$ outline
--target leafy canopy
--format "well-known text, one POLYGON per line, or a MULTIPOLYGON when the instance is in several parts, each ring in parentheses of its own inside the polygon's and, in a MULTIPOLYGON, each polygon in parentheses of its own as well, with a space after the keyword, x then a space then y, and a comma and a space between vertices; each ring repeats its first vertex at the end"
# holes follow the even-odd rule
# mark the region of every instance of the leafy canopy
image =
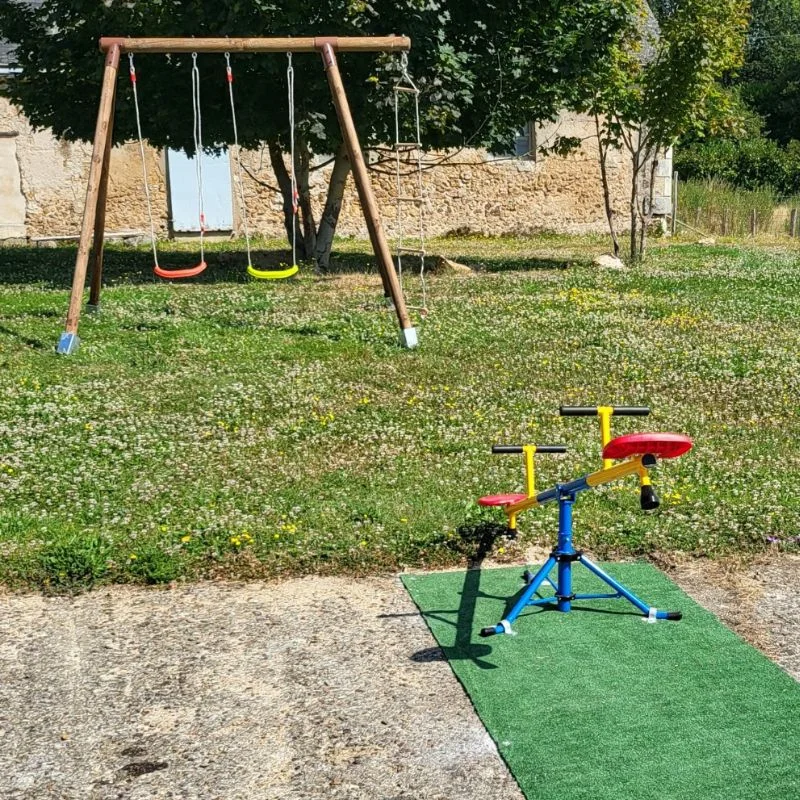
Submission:
MULTIPOLYGON (((552 117, 564 105, 575 104, 603 73, 611 44, 626 25, 633 0, 371 0, 220 0, 186 3, 175 0, 47 0, 35 10, 16 0, 0 4, 0 36, 18 43, 17 58, 23 73, 9 82, 5 92, 37 127, 48 127, 65 140, 92 139, 103 67, 96 43, 101 35, 162 36, 242 36, 383 35, 394 32, 412 37, 410 68, 423 92, 423 142, 430 148, 480 144, 496 151, 510 151, 516 131, 528 120, 552 117)), ((155 145, 192 149, 192 113, 189 54, 138 56, 137 63, 145 136, 155 145)), ((266 140, 287 146, 286 58, 261 54, 233 56, 240 139, 244 147, 255 148, 266 140)), ((345 53, 339 61, 362 142, 366 146, 393 139, 392 84, 399 72, 395 56, 345 53)), ((313 152, 335 152, 341 138, 319 56, 295 55, 297 129, 313 152)), ((232 133, 223 58, 218 55, 200 55, 204 142, 220 145, 231 142, 232 133)), ((122 63, 114 135, 116 143, 135 137, 135 123, 127 77, 127 63, 122 63)))
POLYGON ((588 105, 588 109, 608 117, 609 135, 622 140, 626 128, 639 131, 657 148, 670 146, 682 136, 700 128, 712 115, 721 115, 721 108, 732 101, 718 80, 741 65, 744 53, 745 33, 747 29, 749 0, 681 0, 663 20, 658 30, 649 22, 647 4, 640 0, 639 25, 629 29, 612 51, 605 80, 588 105))
POLYGON ((793 139, 800 139, 800 0, 753 0, 753 20, 748 38, 746 62, 741 75, 741 93, 746 102, 765 118, 767 131, 773 138, 784 144, 793 139))

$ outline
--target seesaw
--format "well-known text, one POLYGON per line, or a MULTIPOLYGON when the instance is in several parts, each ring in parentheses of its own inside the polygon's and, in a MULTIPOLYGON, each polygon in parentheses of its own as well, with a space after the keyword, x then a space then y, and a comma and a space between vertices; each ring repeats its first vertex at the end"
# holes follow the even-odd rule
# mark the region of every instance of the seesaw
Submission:
POLYGON ((561 445, 494 445, 491 452, 499 454, 517 453, 525 456, 526 494, 501 494, 482 497, 477 501, 481 506, 501 507, 507 516, 509 533, 515 536, 518 515, 524 511, 556 500, 559 504, 558 540, 548 559, 535 574, 526 570, 523 576, 526 586, 509 613, 498 624, 481 629, 480 635, 486 637, 498 634, 514 634, 511 625, 528 605, 537 605, 568 613, 574 600, 624 599, 630 602, 651 622, 662 619, 681 620, 681 611, 666 611, 651 607, 572 545, 572 508, 579 493, 634 474, 639 477, 641 509, 646 510, 656 509, 660 503, 649 478, 649 470, 656 466, 658 458, 675 458, 689 451, 693 441, 685 435, 673 433, 640 433, 611 438, 610 416, 645 416, 649 414, 649 407, 560 407, 561 416, 599 416, 601 430, 603 469, 552 487, 539 493, 535 492, 534 459, 535 453, 564 453, 567 447, 561 445), (572 590, 572 563, 580 563, 612 589, 610 593, 575 594, 572 590), (539 591, 545 583, 552 588, 554 594, 542 596, 539 591), (557 580, 553 581, 549 574, 557 566, 557 580))

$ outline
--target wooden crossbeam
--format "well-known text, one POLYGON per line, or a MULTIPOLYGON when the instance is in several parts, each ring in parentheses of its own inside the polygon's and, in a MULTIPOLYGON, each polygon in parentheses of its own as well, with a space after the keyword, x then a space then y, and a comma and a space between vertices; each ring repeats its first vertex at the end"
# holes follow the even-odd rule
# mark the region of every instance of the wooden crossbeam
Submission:
POLYGON ((384 37, 313 37, 253 38, 221 37, 212 38, 104 37, 100 39, 100 50, 106 53, 114 45, 119 46, 121 53, 175 53, 180 52, 219 53, 312 52, 321 52, 326 45, 330 45, 336 52, 397 52, 410 50, 411 42, 408 37, 391 35, 384 37))

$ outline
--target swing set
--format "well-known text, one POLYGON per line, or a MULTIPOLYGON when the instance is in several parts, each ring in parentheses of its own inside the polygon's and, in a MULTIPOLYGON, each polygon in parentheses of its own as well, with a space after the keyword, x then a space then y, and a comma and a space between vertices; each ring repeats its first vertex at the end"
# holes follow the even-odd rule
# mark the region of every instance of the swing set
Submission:
MULTIPOLYGON (((336 52, 401 52, 404 56, 411 43, 407 37, 229 38, 100 38, 100 49, 106 56, 105 67, 81 232, 66 323, 56 348, 57 353, 67 355, 75 352, 79 346, 78 327, 91 253, 91 285, 88 308, 98 309, 101 291, 106 208, 117 79, 121 55, 128 54, 129 66, 155 275, 166 280, 191 279, 206 271, 205 243, 206 225, 202 160, 203 144, 201 102, 201 78, 197 62, 198 53, 219 53, 224 55, 233 133, 235 179, 247 253, 247 271, 254 278, 264 280, 284 279, 296 274, 298 193, 295 171, 294 71, 292 53, 316 52, 321 55, 369 234, 385 292, 397 315, 403 347, 412 348, 417 345, 417 332, 411 321, 383 227, 338 66, 336 52), (283 270, 262 270, 253 265, 239 141, 231 53, 285 52, 287 56, 287 84, 289 115, 292 209, 292 264, 283 270), (165 269, 159 262, 151 189, 146 163, 135 61, 135 54, 191 53, 192 59, 191 80, 193 112, 193 133, 198 194, 199 260, 193 267, 165 269)), ((424 244, 420 244, 420 255, 424 271, 424 244)))
MULTIPOLYGON (((155 226, 142 129, 137 76, 133 52, 129 52, 129 71, 136 122, 144 188, 154 262, 154 272, 158 277, 171 280, 193 278, 205 271, 207 264, 205 258, 204 239, 207 229, 204 204, 205 200, 202 159, 203 146, 201 102, 201 80, 197 62, 197 53, 192 53, 192 84, 193 130, 197 190, 200 260, 195 266, 178 269, 166 269, 159 264, 155 226)), ((287 76, 290 132, 290 173, 292 197, 293 228, 292 245, 292 266, 282 270, 260 270, 253 265, 249 228, 243 181, 243 171, 238 134, 238 126, 233 86, 234 80, 229 51, 225 55, 227 81, 233 133, 235 176, 238 187, 237 197, 245 238, 247 257, 247 271, 252 277, 263 280, 288 278, 298 272, 297 260, 296 233, 298 206, 298 195, 294 167, 295 152, 294 141, 294 81, 291 53, 287 53, 288 61, 287 76)))

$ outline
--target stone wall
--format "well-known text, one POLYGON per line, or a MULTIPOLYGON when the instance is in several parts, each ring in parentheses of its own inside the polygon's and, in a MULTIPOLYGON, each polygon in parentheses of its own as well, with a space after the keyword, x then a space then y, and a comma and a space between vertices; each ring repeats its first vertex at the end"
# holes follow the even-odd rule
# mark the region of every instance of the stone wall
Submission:
MULTIPOLYGON (((582 148, 568 157, 497 158, 479 150, 427 155, 424 176, 425 200, 423 210, 427 236, 455 233, 526 234, 542 231, 573 233, 604 231, 606 226, 593 123, 588 118, 565 114, 556 122, 536 127, 536 146, 545 146, 558 135, 581 138, 582 148)), ((16 134, 13 155, 0 148, 0 185, 15 169, 25 207, 24 228, 17 223, 14 234, 33 238, 79 234, 91 152, 87 145, 58 142, 46 131, 34 132, 25 119, 0 97, 0 137, 16 134)), ((107 231, 149 231, 138 144, 130 144, 113 150, 107 219, 107 231)), ((282 204, 266 153, 251 152, 244 155, 249 174, 244 179, 250 230, 268 236, 283 237, 282 204)), ((157 233, 166 237, 170 226, 163 154, 148 148, 146 153, 157 233)), ((393 236, 396 220, 394 163, 373 164, 373 183, 388 233, 393 236)), ((338 234, 366 238, 367 232, 351 177, 343 203, 338 234)), ((625 221, 630 167, 621 153, 612 153, 609 162, 614 204, 625 221)), ((322 209, 330 167, 313 171, 311 183, 317 219, 322 209)), ((0 204, 0 238, 4 238, 3 214, 19 214, 18 199, 16 213, 0 204)), ((405 195, 413 192, 413 175, 402 190, 405 195)), ((661 165, 659 171, 666 177, 672 169, 661 165)), ((410 227, 416 212, 405 212, 410 227)), ((242 222, 237 208, 235 218, 242 222)))
MULTIPOLYGON (((557 122, 536 127, 537 147, 545 147, 558 136, 581 138, 583 144, 580 150, 565 158, 553 155, 530 158, 496 158, 481 150, 468 150, 446 154, 428 154, 423 178, 425 227, 427 235, 444 235, 457 232, 491 235, 510 234, 523 235, 540 231, 571 233, 606 231, 606 223, 593 122, 584 116, 563 114, 557 122)), ((249 215, 255 229, 275 235, 282 234, 281 197, 246 177, 245 184, 249 215)), ((377 165, 373 163, 372 180, 387 231, 392 236, 396 216, 394 163, 390 161, 377 165)), ((631 167, 621 153, 612 153, 608 159, 614 206, 625 220, 631 167)), ((367 232, 351 176, 342 209, 338 234, 366 238, 367 232)), ((329 168, 313 172, 311 181, 317 219, 324 201, 329 168)), ((275 181, 266 158, 248 153, 247 166, 264 183, 274 186, 275 181)), ((402 195, 415 195, 414 175, 403 182, 402 195)), ((410 224, 415 214, 409 210, 404 213, 410 224)))
MULTIPOLYGON (((91 154, 91 146, 58 141, 47 131, 34 131, 25 118, 4 99, 0 97, 0 136, 14 140, 14 152, 0 151, 0 176, 17 173, 20 193, 25 203, 24 228, 16 234, 31 238, 57 236, 74 236, 80 232, 91 154)), ((107 230, 148 230, 145 198, 142 188, 141 167, 137 145, 128 145, 113 150, 107 219, 107 230)), ((166 187, 162 160, 159 154, 151 150, 147 153, 151 180, 156 187, 155 206, 162 230, 166 231, 166 187)), ((5 219, 0 218, 0 237, 4 229, 5 219)))

